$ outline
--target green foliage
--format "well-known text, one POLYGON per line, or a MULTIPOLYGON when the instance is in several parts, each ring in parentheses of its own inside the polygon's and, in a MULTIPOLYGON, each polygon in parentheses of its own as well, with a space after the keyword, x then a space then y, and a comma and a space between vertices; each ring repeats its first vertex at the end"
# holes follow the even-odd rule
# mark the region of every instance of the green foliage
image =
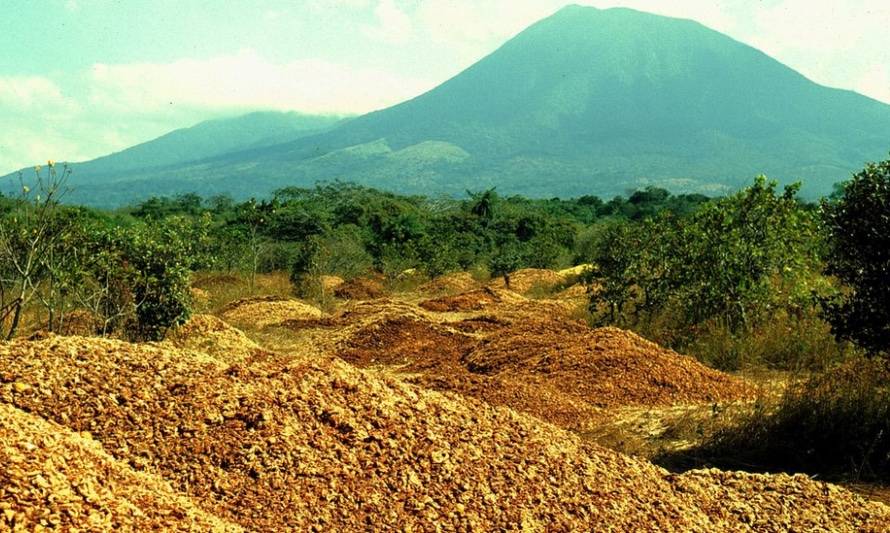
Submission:
POLYGON ((518 269, 522 264, 522 258, 520 248, 518 241, 512 240, 508 240, 498 246, 491 257, 489 263, 489 269, 491 277, 503 277, 506 287, 510 289, 510 273, 518 269))
POLYGON ((38 293, 41 280, 48 275, 51 279, 56 272, 55 253, 64 237, 61 231, 64 227, 59 218, 60 205, 59 200, 65 191, 64 187, 70 172, 67 165, 58 170, 51 160, 45 170, 39 166, 35 168, 35 176, 32 182, 33 188, 25 183, 23 175, 19 174, 20 195, 9 202, 5 202, 0 217, 0 339, 10 339, 16 334, 20 324, 23 310, 38 293))
POLYGON ((776 301, 775 279, 792 286, 794 297, 806 298, 806 276, 817 268, 819 247, 817 228, 811 212, 801 209, 795 198, 797 186, 786 187, 783 194, 776 195, 776 182, 768 183, 760 176, 753 186, 735 195, 708 205, 696 213, 685 227, 679 241, 684 264, 679 267, 679 278, 686 315, 693 324, 712 317, 721 317, 734 329, 748 326, 750 320, 760 317, 776 305, 805 305, 805 301, 776 301))
MULTIPOLYGON (((606 216, 614 220, 623 220, 621 211, 636 217, 667 210, 683 214, 701 204, 706 198, 686 195, 674 196, 663 190, 650 188, 634 194, 633 200, 617 198, 605 204, 597 197, 588 195, 575 199, 531 199, 515 196, 502 198, 492 189, 477 193, 470 192, 465 200, 401 196, 346 183, 332 183, 310 188, 289 187, 277 191, 271 200, 236 202, 225 196, 203 201, 194 195, 182 195, 172 198, 154 198, 125 211, 139 219, 158 220, 175 215, 193 218, 205 215, 211 217, 209 233, 214 248, 212 268, 223 270, 237 270, 252 275, 282 268, 293 271, 298 278, 320 242, 342 240, 344 231, 350 234, 349 245, 360 244, 372 260, 374 268, 391 278, 408 269, 417 269, 429 277, 489 264, 495 254, 513 256, 510 264, 516 267, 553 268, 568 264, 576 254, 575 241, 581 228, 606 216)), ((316 269, 337 270, 351 276, 343 266, 316 269)), ((359 269, 365 269, 364 256, 359 269)))
POLYGON ((192 270, 207 259, 201 256, 202 243, 206 238, 209 218, 196 221, 181 217, 171 217, 159 222, 138 225, 116 234, 115 245, 121 250, 126 266, 125 274, 135 303, 135 322, 132 326, 132 336, 138 339, 153 340, 162 339, 168 329, 187 320, 190 313, 190 302, 189 281, 192 270))
POLYGON ((827 273, 840 279, 849 289, 835 301, 828 303, 827 315, 837 335, 855 342, 872 353, 887 353, 890 348, 890 258, 890 159, 880 163, 868 165, 843 186, 841 195, 834 201, 824 201, 822 209, 831 248, 827 263, 827 273))
MULTIPOLYGON (((612 222, 586 234, 581 244, 586 260, 595 266, 586 276, 592 287, 590 309, 596 322, 622 324, 652 335, 657 328, 656 340, 676 346, 686 344, 716 323, 730 336, 747 336, 753 328, 771 320, 778 311, 800 316, 817 305, 812 293, 827 290, 828 285, 819 275, 822 246, 817 220, 812 210, 798 203, 795 197, 797 187, 787 187, 782 194, 776 194, 776 185, 760 177, 748 188, 732 196, 706 204, 690 216, 678 217, 666 212, 635 222, 612 222)), ((745 358, 720 358, 724 364, 745 358)))

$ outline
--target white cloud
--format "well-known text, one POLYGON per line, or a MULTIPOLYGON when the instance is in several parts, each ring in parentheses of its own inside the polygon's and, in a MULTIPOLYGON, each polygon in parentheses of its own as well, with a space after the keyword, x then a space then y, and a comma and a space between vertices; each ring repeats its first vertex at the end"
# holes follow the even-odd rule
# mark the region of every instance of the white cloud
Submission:
POLYGON ((355 68, 319 59, 306 59, 279 64, 269 61, 253 50, 243 50, 235 54, 220 56, 205 60, 184 59, 172 63, 156 64, 146 63, 117 65, 95 64, 90 74, 91 103, 116 111, 140 110, 145 113, 156 113, 172 106, 216 109, 233 108, 265 108, 298 110, 311 113, 365 112, 393 104, 416 95, 431 87, 429 82, 372 68, 355 68))
POLYGON ((371 39, 391 44, 402 44, 408 42, 414 34, 414 29, 411 17, 400 8, 394 0, 379 0, 374 10, 375 24, 364 27, 364 33, 371 39))
POLYGON ((44 113, 48 112, 55 113, 74 110, 77 106, 71 99, 64 97, 58 85, 48 78, 40 76, 11 76, 7 77, 0 77, 0 108, 6 113, 21 115, 39 112, 44 113))
POLYGON ((306 59, 284 63, 273 63, 251 49, 203 60, 185 59, 169 63, 95 64, 89 71, 65 80, 69 86, 80 85, 77 99, 65 95, 56 82, 44 77, 0 77, 0 125, 9 125, 0 129, 0 174, 48 159, 75 161, 97 157, 210 117, 258 109, 296 110, 308 113, 361 113, 388 106, 412 97, 432 87, 433 83, 372 68, 356 68, 318 59, 306 59))
POLYGON ((0 78, 0 175, 37 162, 55 158, 62 154, 80 155, 78 144, 71 134, 70 126, 83 109, 74 99, 65 96, 59 86, 49 78, 38 76, 9 76, 0 78))
POLYGON ((862 94, 868 95, 880 100, 890 103, 890 60, 888 62, 880 65, 876 65, 861 76, 853 81, 853 89, 862 94))

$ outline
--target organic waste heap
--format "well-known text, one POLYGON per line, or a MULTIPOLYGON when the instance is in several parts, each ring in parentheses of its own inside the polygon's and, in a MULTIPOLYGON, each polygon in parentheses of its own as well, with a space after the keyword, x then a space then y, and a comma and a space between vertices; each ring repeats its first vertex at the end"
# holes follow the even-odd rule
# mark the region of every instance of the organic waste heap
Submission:
POLYGON ((176 524, 183 529, 208 530, 236 524, 252 530, 361 531, 377 529, 426 530, 629 530, 652 529, 683 531, 760 530, 880 530, 890 527, 890 509, 805 477, 761 476, 703 471, 674 476, 655 466, 585 442, 573 434, 516 412, 459 396, 447 396, 357 368, 335 358, 259 354, 237 364, 199 352, 158 345, 135 345, 117 341, 51 336, 43 339, 0 344, 0 454, 0 525, 31 530, 42 520, 73 523, 97 508, 106 513, 96 523, 149 528, 176 524), (104 487, 98 495, 79 489, 83 482, 104 487), (144 512, 132 519, 130 505, 144 512), (143 491, 133 480, 146 480, 143 491))

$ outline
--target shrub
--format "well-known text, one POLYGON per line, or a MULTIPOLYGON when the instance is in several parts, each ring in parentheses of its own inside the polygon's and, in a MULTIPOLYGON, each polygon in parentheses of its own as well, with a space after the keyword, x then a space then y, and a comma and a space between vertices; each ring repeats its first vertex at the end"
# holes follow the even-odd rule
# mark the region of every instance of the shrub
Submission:
POLYGON ((41 281, 54 266, 53 253, 63 236, 58 232, 57 215, 60 208, 59 200, 64 193, 64 187, 70 172, 66 165, 59 171, 51 160, 44 173, 42 166, 35 167, 35 177, 26 183, 23 174, 19 174, 20 195, 9 202, 4 202, 3 210, 0 214, 0 339, 10 339, 16 334, 21 322, 22 311, 37 294, 41 281))
POLYGON ((135 304, 135 322, 131 326, 131 336, 138 340, 161 340, 169 328, 185 322, 190 314, 190 276, 193 268, 200 259, 197 254, 202 236, 206 235, 206 227, 192 225, 189 220, 181 217, 171 217, 163 220, 134 226, 118 232, 116 245, 123 251, 129 283, 135 304))
POLYGON ((316 277, 323 274, 336 275, 349 280, 367 273, 373 268, 373 258, 366 250, 363 244, 357 228, 353 226, 344 226, 325 234, 311 237, 302 242, 298 243, 291 268, 291 279, 296 287, 301 287, 307 277, 316 277))
POLYGON ((868 165, 843 186, 840 198, 835 202, 825 202, 822 207, 824 219, 828 230, 831 252, 828 256, 827 273, 840 279, 849 289, 839 298, 827 305, 827 315, 835 333, 840 337, 854 341, 871 353, 886 352, 890 347, 890 239, 890 160, 868 165))
MULTIPOLYGON (((769 326, 778 316, 791 316, 789 323, 802 321, 804 316, 812 315, 818 300, 812 293, 831 289, 819 272, 822 248, 816 217, 796 201, 797 186, 787 187, 781 195, 776 192, 776 184, 759 177, 752 186, 732 196, 707 204, 689 217, 676 217, 666 213, 637 222, 616 221, 601 225, 596 233, 586 233, 583 244, 589 254, 586 260, 595 266, 584 276, 591 285, 590 310, 595 323, 615 323, 635 329, 659 342, 681 349, 699 341, 703 334, 723 353, 704 354, 704 358, 723 368, 735 369, 751 360, 746 342, 758 340, 757 330, 769 326)), ((796 365, 795 361, 781 362, 781 366, 796 365)))

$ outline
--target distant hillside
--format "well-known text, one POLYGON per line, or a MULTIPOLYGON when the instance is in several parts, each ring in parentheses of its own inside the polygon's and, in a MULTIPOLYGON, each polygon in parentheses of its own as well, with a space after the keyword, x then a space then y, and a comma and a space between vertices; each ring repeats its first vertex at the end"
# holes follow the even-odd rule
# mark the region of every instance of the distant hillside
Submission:
POLYGON ((306 115, 293 112, 271 112, 255 112, 233 118, 209 120, 188 128, 178 129, 158 138, 80 165, 82 170, 99 174, 131 169, 143 169, 189 162, 219 155, 230 151, 291 141, 304 136, 321 132, 340 122, 342 117, 306 115))
POLYGON ((279 144, 244 146, 198 162, 112 173, 103 167, 95 173, 117 181, 112 192, 120 200, 165 192, 215 190, 242 196, 261 194, 285 185, 310 185, 319 180, 342 179, 402 192, 449 193, 497 185, 499 191, 535 196, 612 195, 645 185, 658 185, 676 192, 721 192, 741 186, 761 172, 785 182, 802 180, 810 197, 829 192, 832 185, 870 161, 885 158, 890 148, 890 106, 849 91, 822 87, 757 50, 692 21, 658 16, 625 9, 599 9, 571 6, 531 26, 484 59, 429 92, 404 103, 351 120, 325 132, 279 144))
MULTIPOLYGON (((205 121, 191 127, 175 130, 160 137, 115 153, 86 162, 71 164, 74 175, 71 182, 75 189, 71 194, 76 202, 97 203, 92 196, 99 189, 106 193, 114 197, 119 194, 118 188, 128 189, 126 185, 118 184, 138 181, 146 173, 158 172, 165 173, 178 166, 188 165, 235 150, 267 146, 296 140, 302 137, 323 132, 338 124, 345 122, 344 117, 309 115, 292 112, 264 111, 251 113, 231 118, 224 118, 205 121)), ((157 189, 149 183, 137 190, 137 197, 167 193, 162 189, 157 189)))

